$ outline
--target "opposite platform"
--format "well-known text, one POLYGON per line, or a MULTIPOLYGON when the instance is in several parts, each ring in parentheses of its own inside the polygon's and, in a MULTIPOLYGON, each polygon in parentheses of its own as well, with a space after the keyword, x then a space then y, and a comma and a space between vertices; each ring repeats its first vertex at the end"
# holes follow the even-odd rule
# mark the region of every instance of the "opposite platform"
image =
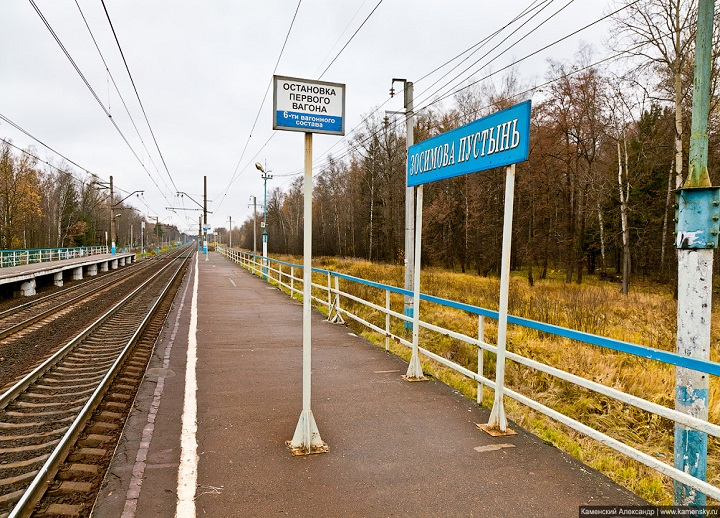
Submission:
POLYGON ((327 323, 319 312, 313 312, 313 412, 322 438, 329 446, 329 453, 294 458, 284 443, 292 437, 302 409, 302 305, 225 258, 213 253, 198 258, 177 298, 94 511, 94 517, 214 516, 222 517, 286 515, 293 516, 428 516, 577 517, 580 505, 639 505, 645 502, 593 470, 519 428, 516 436, 493 438, 478 430, 474 423, 487 423, 489 412, 440 382, 408 383, 401 378, 408 364, 350 332, 348 327, 327 323), (183 424, 182 413, 192 411, 185 398, 197 395, 197 430, 183 424), (196 351, 197 392, 186 381, 187 361, 196 351), (178 470, 182 463, 181 490, 191 484, 189 500, 178 509, 178 470), (197 441, 197 456, 181 456, 181 440, 187 445, 197 441))

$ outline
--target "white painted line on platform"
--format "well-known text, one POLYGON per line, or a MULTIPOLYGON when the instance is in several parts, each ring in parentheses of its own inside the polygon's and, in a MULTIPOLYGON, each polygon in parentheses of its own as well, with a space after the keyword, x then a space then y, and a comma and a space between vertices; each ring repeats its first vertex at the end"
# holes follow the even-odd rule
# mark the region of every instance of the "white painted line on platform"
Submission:
POLYGON ((236 283, 230 278, 229 279, 230 283, 235 287, 236 287, 236 283))
POLYGON ((180 464, 178 474, 177 501, 175 516, 179 518, 196 518, 195 497, 198 460, 196 435, 197 431, 197 383, 196 374, 197 352, 197 307, 199 277, 198 262, 198 254, 196 254, 195 275, 194 281, 190 323, 188 335, 188 343, 184 406, 182 418, 181 449, 180 464))
MULTIPOLYGON (((136 461, 132 471, 132 475, 127 492, 122 518, 135 518, 137 510, 137 505, 141 490, 146 466, 146 461, 153 435, 155 421, 164 389, 164 381, 166 376, 159 376, 150 409, 147 418, 147 423, 143 430, 140 446, 136 455, 136 461)), ((179 327, 179 322, 185 303, 186 297, 190 283, 188 282, 185 286, 171 334, 164 353, 162 368, 168 372, 171 352, 179 327)))

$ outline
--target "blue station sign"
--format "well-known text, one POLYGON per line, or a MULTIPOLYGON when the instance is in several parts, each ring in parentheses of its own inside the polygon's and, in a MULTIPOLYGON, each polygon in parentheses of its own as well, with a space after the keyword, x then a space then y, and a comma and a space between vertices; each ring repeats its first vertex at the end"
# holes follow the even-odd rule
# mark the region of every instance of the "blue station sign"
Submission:
POLYGON ((417 144, 409 148, 407 162, 407 186, 414 186, 435 181, 521 162, 527 159, 529 154, 529 144, 531 104, 529 100, 417 144))
POLYGON ((273 76, 273 129, 340 135, 344 135, 345 85, 343 84, 280 76, 273 76))

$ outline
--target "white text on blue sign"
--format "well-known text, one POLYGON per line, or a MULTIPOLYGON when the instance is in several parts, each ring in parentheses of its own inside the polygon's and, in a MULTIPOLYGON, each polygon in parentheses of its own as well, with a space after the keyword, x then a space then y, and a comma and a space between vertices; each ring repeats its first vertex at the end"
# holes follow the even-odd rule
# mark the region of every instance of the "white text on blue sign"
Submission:
POLYGON ((526 160, 529 152, 530 100, 412 146, 408 151, 407 172, 407 185, 412 186, 470 173, 508 165, 526 160))

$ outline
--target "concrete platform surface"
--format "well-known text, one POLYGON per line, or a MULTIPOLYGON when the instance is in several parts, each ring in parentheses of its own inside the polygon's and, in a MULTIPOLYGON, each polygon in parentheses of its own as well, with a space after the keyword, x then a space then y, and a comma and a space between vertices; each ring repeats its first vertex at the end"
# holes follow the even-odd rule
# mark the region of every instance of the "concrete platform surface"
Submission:
POLYGON ((312 409, 321 437, 329 446, 328 453, 294 458, 284 443, 292 437, 302 409, 302 305, 223 257, 211 252, 207 261, 202 254, 180 290, 100 496, 92 515, 98 518, 197 516, 219 517, 274 516, 410 516, 577 517, 580 505, 628 505, 645 503, 605 477, 517 427, 518 435, 494 438, 477 429, 474 424, 487 422, 489 412, 440 382, 408 383, 401 378, 408 364, 351 333, 347 327, 327 323, 318 312, 313 312, 313 382, 312 409), (197 479, 194 511, 176 510, 187 349, 197 339, 197 479), (198 274, 197 332, 190 335, 194 276, 198 274))

